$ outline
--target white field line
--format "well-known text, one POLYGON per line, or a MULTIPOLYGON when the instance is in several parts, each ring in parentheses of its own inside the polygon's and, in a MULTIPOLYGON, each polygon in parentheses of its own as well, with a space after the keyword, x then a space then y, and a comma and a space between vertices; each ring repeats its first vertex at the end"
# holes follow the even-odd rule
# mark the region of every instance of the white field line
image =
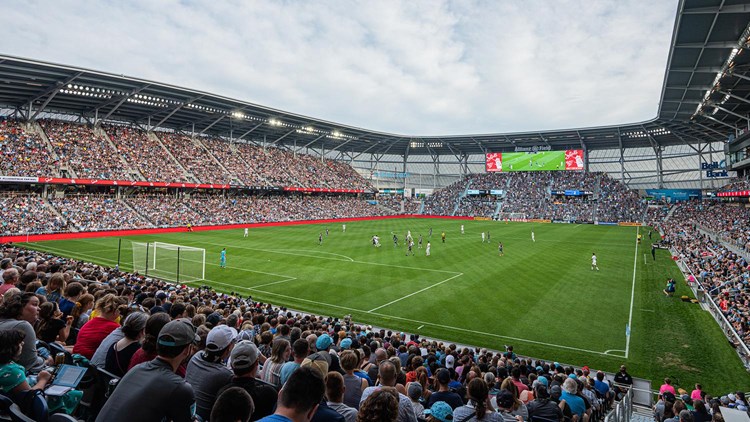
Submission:
MULTIPOLYGON (((337 256, 344 258, 345 258, 351 262, 355 262, 355 260, 354 259, 350 257, 345 255, 321 251, 316 253, 323 254, 337 256)), ((284 250, 272 250, 272 251, 281 253, 289 251, 298 252, 302 251, 303 252, 307 252, 306 250, 292 249, 286 249, 284 250)))
POLYGON ((463 273, 460 273, 453 276, 434 284, 414 292, 406 295, 394 300, 387 303, 374 308, 366 312, 370 313, 400 301, 430 289, 436 287, 453 279, 459 277, 463 275, 463 273))
POLYGON ((632 322, 634 301, 634 297, 636 277, 637 261, 638 245, 637 236, 638 236, 640 227, 637 227, 637 231, 636 235, 633 272, 631 293, 631 297, 629 313, 629 317, 628 324, 626 328, 626 338, 625 359, 627 359, 629 355, 629 347, 632 334, 632 322))

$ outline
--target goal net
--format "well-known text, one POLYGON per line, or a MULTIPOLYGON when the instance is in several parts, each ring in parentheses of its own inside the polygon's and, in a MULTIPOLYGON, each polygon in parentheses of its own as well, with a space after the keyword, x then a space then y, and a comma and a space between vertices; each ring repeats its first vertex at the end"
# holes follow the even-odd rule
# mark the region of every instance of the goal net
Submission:
POLYGON ((185 282, 201 280, 205 279, 205 249, 181 245, 159 242, 132 242, 133 271, 152 277, 175 282, 185 282))
POLYGON ((522 212, 499 212, 497 218, 501 221, 508 220, 512 221, 517 220, 522 220, 527 219, 527 214, 522 212))

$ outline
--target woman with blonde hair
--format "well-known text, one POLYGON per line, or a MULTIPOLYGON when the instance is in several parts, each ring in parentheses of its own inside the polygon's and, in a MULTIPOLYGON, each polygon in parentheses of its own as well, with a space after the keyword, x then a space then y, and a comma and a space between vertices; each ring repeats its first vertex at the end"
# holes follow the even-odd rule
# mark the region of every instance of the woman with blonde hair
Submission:
POLYGON ((113 331, 121 326, 117 321, 120 315, 120 302, 116 296, 110 293, 103 296, 96 302, 95 311, 97 316, 88 321, 79 331, 77 340, 73 348, 73 353, 82 355, 88 359, 92 358, 96 350, 104 339, 113 331))
POLYGON ((280 376, 281 368, 289 359, 291 352, 291 347, 288 341, 284 339, 279 338, 274 340, 270 358, 265 362, 259 376, 261 380, 271 384, 278 389, 281 388, 280 376))
POLYGON ((506 390, 512 393, 514 401, 510 414, 516 416, 521 416, 524 421, 528 420, 528 411, 526 406, 519 398, 519 394, 518 389, 512 381, 511 377, 504 379, 501 385, 501 391, 506 390))

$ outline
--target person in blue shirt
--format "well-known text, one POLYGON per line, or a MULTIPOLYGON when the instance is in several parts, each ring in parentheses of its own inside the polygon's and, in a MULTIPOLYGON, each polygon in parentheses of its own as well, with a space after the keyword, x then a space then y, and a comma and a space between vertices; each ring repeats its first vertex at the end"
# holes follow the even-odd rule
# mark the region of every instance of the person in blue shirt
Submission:
POLYGON ((220 254, 220 268, 225 268, 226 266, 226 248, 223 248, 220 254))

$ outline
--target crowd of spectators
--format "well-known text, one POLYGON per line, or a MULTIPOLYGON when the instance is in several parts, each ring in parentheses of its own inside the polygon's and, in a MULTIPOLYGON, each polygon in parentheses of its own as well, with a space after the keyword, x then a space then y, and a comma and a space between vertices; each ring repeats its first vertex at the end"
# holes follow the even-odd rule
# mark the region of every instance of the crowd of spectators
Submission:
POLYGON ((123 169, 122 163, 111 144, 101 139, 90 126, 55 120, 45 120, 39 121, 55 152, 60 159, 62 164, 67 164, 79 178, 121 180, 130 180, 129 175, 123 169))
POLYGON ((193 141, 190 137, 174 133, 159 132, 157 135, 165 146, 183 167, 189 172, 201 183, 210 183, 229 184, 232 180, 232 175, 228 173, 221 168, 205 148, 193 141))
POLYGON ((150 223, 146 221, 137 213, 113 196, 101 195, 67 195, 61 198, 52 198, 48 201, 61 214, 68 224, 82 231, 92 231, 122 229, 134 229, 151 227, 150 223))
POLYGON ((459 205, 455 215, 461 216, 484 217, 491 218, 495 213, 497 207, 497 203, 494 196, 471 196, 467 195, 459 199, 459 205))
POLYGON ((545 201, 549 196, 551 177, 549 172, 517 172, 512 174, 508 186, 501 212, 525 215, 525 218, 532 219, 545 218, 545 201))
POLYGON ((427 215, 453 215, 453 213, 460 195, 465 192, 470 179, 469 177, 464 177, 446 187, 436 191, 427 197, 424 203, 424 209, 423 213, 427 215))
POLYGON ((596 217, 598 221, 607 222, 634 222, 643 221, 648 203, 641 199, 637 191, 628 189, 625 185, 606 174, 602 174, 599 192, 599 196, 596 213, 596 217))
POLYGON ((419 212, 421 205, 421 200, 414 197, 408 197, 404 198, 404 196, 399 194, 383 194, 376 197, 378 204, 389 209, 394 211, 396 213, 402 213, 402 201, 403 203, 403 214, 416 214, 419 212))
POLYGON ((587 197, 581 196, 553 196, 547 203, 544 214, 545 218, 554 220, 573 221, 581 221, 592 222, 593 218, 595 203, 587 197))
POLYGON ((750 181, 742 179, 737 179, 720 188, 719 191, 731 191, 750 190, 750 181))
POLYGON ((712 230, 732 226, 738 216, 743 215, 746 223, 750 214, 746 208, 740 208, 732 204, 691 201, 678 204, 670 217, 665 220, 655 220, 650 223, 659 228, 664 235, 664 242, 675 250, 676 255, 683 260, 699 285, 714 300, 745 344, 750 344, 750 309, 747 305, 750 300, 750 294, 745 286, 750 277, 750 267, 746 258, 727 248, 719 239, 700 230, 712 230))
POLYGON ((262 157, 262 149, 243 143, 235 143, 234 145, 215 138, 204 139, 204 144, 211 154, 224 166, 234 179, 236 184, 247 186, 265 186, 270 185, 263 176, 258 165, 248 163, 257 163, 256 157, 262 157), (246 158, 252 161, 245 161, 246 158))
MULTIPOLYGON (((221 293, 206 287, 177 285, 111 268, 27 250, 10 245, 1 245, 0 265, 4 282, 0 292, 0 338, 4 356, 16 356, 0 362, 0 370, 15 375, 4 380, 1 387, 16 393, 45 385, 49 377, 43 366, 53 363, 50 348, 82 355, 93 365, 115 376, 105 396, 102 383, 89 384, 86 394, 103 399, 104 403, 83 403, 76 409, 81 393, 73 390, 61 410, 91 419, 112 421, 168 419, 181 422, 193 420, 194 414, 203 420, 280 421, 287 415, 309 415, 303 420, 324 421, 397 421, 401 422, 475 420, 524 422, 536 420, 598 422, 634 381, 623 365, 614 378, 585 366, 580 369, 517 355, 511 345, 501 352, 462 346, 362 324, 346 316, 338 318, 306 314, 254 300, 234 292, 221 293)), ((714 415, 722 413, 720 403, 747 410, 745 394, 730 394, 716 401, 698 386, 689 396, 678 399, 703 413, 708 402, 714 415)), ((677 415, 672 384, 665 379, 656 408, 657 422, 671 421, 677 415)))
POLYGON ((152 133, 130 126, 104 124, 102 129, 111 142, 102 139, 98 130, 86 125, 63 121, 45 119, 39 122, 50 141, 54 154, 36 133, 26 130, 16 120, 0 120, 0 145, 3 156, 0 171, 4 175, 27 176, 55 176, 60 166, 69 166, 78 178, 121 180, 142 180, 158 182, 195 182, 221 184, 235 183, 250 186, 289 186, 311 188, 373 190, 371 182, 362 177, 352 166, 341 161, 326 159, 281 148, 273 147, 264 148, 246 143, 238 143, 231 147, 228 141, 217 138, 195 142, 189 136, 166 132, 152 133), (192 174, 196 180, 191 180, 185 172, 192 174), (55 153, 59 158, 59 162, 54 159, 55 153))
POLYGON ((104 125, 103 128, 112 142, 116 146, 119 153, 131 167, 138 170, 147 181, 172 182, 190 182, 184 172, 167 151, 158 141, 148 136, 147 132, 128 126, 104 125))
POLYGON ((66 221, 57 216, 54 212, 42 198, 36 195, 11 194, 0 195, 0 220, 2 227, 2 231, 3 235, 18 234, 49 233, 63 231, 67 231, 67 227, 66 221))
POLYGON ((0 161, 0 174, 5 175, 31 177, 47 176, 56 174, 57 162, 39 135, 30 131, 25 131, 20 123, 15 120, 8 120, 0 119, 0 150, 2 154, 0 161))

